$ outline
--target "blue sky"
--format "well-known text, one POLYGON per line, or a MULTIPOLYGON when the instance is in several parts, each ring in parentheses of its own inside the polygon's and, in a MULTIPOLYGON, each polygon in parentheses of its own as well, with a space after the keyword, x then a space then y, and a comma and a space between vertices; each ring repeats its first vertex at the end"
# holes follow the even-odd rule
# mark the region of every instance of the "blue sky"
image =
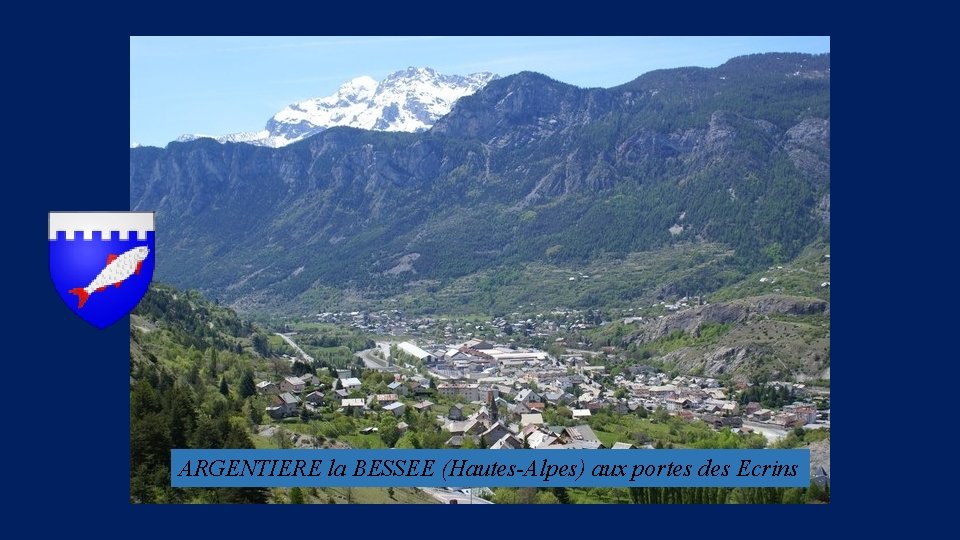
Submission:
POLYGON ((621 84, 651 70, 684 66, 714 67, 735 56, 760 52, 829 52, 829 37, 130 37, 130 140, 161 147, 183 133, 221 134, 261 129, 270 117, 291 102, 332 94, 343 82, 364 74, 379 80, 390 73, 410 66, 431 67, 444 74, 464 74, 487 70, 503 76, 526 70, 540 72, 561 81, 585 87, 608 87, 621 84))

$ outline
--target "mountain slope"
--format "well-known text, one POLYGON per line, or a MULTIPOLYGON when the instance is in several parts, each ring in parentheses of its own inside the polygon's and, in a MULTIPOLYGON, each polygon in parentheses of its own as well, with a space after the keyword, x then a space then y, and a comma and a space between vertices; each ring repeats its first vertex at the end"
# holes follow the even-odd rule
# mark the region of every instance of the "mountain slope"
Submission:
POLYGON ((529 72, 494 80, 473 95, 463 97, 431 130, 421 133, 375 132, 335 127, 294 145, 276 149, 203 140, 171 144, 165 149, 131 148, 131 208, 158 211, 158 279, 199 289, 245 309, 298 305, 309 310, 330 291, 380 298, 403 293, 409 284, 429 282, 434 289, 473 273, 536 263, 570 265, 676 245, 710 243, 731 252, 684 279, 685 290, 710 292, 764 265, 792 258, 814 239, 829 241, 829 55, 773 54, 738 58, 714 69, 688 68, 653 72, 613 89, 581 89, 529 72))
POLYGON ((465 76, 441 74, 430 68, 409 68, 389 75, 380 83, 368 76, 357 77, 344 84, 331 96, 310 99, 289 105, 270 119, 262 131, 244 132, 215 137, 200 135, 183 135, 176 142, 187 142, 201 138, 213 138, 221 143, 238 142, 271 147, 281 147, 303 139, 331 127, 343 126, 380 131, 418 132, 428 129, 441 117, 448 113, 457 99, 475 92, 497 76, 490 73, 477 73, 465 76))
POLYGON ((130 501, 136 503, 266 503, 267 490, 257 488, 178 489, 170 486, 170 451, 174 448, 254 448, 247 425, 265 405, 255 394, 253 374, 268 370, 269 344, 266 336, 254 326, 240 320, 232 311, 213 304, 194 292, 179 291, 157 284, 149 289, 131 316, 130 348, 130 501))

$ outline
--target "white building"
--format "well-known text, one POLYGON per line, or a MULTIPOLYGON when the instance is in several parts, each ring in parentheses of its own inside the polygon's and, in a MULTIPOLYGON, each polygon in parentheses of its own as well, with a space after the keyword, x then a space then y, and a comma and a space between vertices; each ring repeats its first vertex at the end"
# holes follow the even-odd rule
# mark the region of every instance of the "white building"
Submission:
POLYGON ((426 362, 432 362, 437 359, 432 354, 409 342, 403 342, 398 345, 399 350, 419 360, 426 362))
POLYGON ((345 390, 349 391, 360 388, 362 385, 361 381, 358 378, 352 377, 344 379, 340 379, 341 384, 345 390))

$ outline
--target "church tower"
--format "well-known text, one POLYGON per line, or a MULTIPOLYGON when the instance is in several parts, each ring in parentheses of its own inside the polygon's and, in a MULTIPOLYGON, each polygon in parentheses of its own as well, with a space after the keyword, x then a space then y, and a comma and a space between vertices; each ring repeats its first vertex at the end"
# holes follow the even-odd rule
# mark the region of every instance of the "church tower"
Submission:
POLYGON ((494 396, 494 392, 492 388, 487 389, 487 406, 489 411, 490 417, 490 421, 491 425, 498 421, 498 408, 494 396))

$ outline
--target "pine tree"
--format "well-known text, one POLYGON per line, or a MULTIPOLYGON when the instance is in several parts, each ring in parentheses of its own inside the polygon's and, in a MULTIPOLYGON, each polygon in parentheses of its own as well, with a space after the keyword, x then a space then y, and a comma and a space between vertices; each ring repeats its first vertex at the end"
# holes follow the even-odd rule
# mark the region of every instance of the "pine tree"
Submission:
POLYGON ((218 353, 215 348, 211 348, 210 351, 208 366, 208 371, 210 379, 214 381, 218 371, 218 353))
POLYGON ((193 388, 197 388, 201 384, 200 369, 197 364, 192 364, 187 373, 186 378, 187 383, 193 388))
POLYGON ((241 380, 238 391, 240 396, 243 398, 247 398, 256 394, 256 387, 254 382, 252 373, 247 370, 241 380))
POLYGON ((304 495, 300 487, 292 487, 289 493, 289 500, 290 504, 305 504, 305 500, 304 495))
POLYGON ((196 415, 194 401, 190 392, 183 388, 174 386, 167 392, 165 411, 173 448, 185 448, 196 424, 196 415))
POLYGON ((219 386, 219 392, 223 395, 229 397, 229 390, 227 382, 225 376, 221 378, 219 386))

